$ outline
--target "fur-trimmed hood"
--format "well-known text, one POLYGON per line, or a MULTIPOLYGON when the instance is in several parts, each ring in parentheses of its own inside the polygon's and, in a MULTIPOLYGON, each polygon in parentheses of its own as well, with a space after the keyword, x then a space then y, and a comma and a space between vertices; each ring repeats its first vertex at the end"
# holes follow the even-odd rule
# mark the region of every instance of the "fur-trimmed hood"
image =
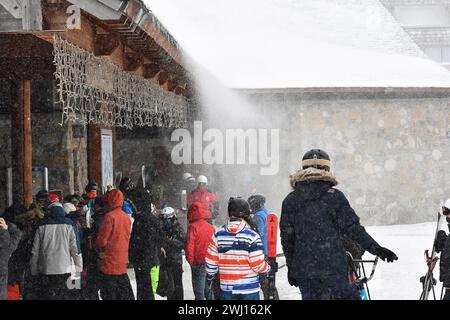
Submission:
POLYGON ((295 185, 299 182, 317 182, 315 181, 329 182, 333 186, 337 186, 338 182, 335 176, 330 172, 311 167, 304 170, 302 169, 294 173, 289 176, 289 181, 292 188, 295 189, 295 185))

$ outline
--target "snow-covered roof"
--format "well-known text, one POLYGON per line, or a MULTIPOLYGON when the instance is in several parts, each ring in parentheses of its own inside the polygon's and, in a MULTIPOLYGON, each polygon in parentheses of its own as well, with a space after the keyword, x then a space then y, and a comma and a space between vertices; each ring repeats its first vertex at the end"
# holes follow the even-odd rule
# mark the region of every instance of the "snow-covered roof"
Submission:
POLYGON ((235 88, 296 88, 319 87, 450 87, 450 72, 438 64, 428 59, 378 0, 143 0, 176 38, 189 56, 202 65, 226 85, 235 88))

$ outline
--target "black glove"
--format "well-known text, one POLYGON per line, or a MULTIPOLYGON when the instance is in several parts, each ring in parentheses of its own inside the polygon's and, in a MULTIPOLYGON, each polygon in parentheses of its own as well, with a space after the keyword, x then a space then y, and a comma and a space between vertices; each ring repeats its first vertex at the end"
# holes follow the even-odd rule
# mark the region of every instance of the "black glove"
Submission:
POLYGON ((296 278, 292 276, 292 275, 289 269, 288 270, 288 283, 292 286, 298 287, 298 284, 296 278))
POLYGON ((384 261, 391 262, 392 262, 399 259, 398 258, 395 253, 388 249, 383 247, 377 247, 379 248, 375 249, 375 253, 378 257, 384 261))

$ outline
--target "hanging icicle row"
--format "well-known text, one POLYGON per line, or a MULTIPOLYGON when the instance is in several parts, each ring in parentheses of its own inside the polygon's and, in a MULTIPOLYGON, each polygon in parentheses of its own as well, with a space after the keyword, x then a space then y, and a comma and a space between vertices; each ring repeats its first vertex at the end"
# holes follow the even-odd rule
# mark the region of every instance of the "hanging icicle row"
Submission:
POLYGON ((106 58, 96 56, 55 35, 54 40, 54 63, 56 67, 55 75, 57 82, 57 89, 59 101, 62 107, 62 124, 69 122, 85 125, 90 124, 99 124, 126 128, 141 127, 187 128, 190 122, 189 115, 189 101, 184 97, 164 90, 158 85, 148 80, 131 73, 125 72, 106 58))

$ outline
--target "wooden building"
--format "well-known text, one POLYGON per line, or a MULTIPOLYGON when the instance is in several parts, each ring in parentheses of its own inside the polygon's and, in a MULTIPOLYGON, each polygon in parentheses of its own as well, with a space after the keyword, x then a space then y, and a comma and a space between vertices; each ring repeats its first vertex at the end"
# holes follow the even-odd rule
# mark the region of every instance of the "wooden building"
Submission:
POLYGON ((160 162, 161 157, 168 160, 167 138, 173 128, 188 127, 195 114, 192 101, 191 79, 185 69, 179 45, 141 0, 0 0, 0 211, 14 201, 29 205, 35 192, 45 184, 50 189, 60 189, 65 193, 82 192, 87 182, 93 179, 104 188, 113 183, 119 170, 127 176, 131 166, 138 167, 133 152, 140 152, 149 164, 156 166, 160 172, 171 175, 170 161, 160 162), (125 145, 128 156, 118 150, 119 140, 125 145), (44 170, 48 171, 48 181, 42 181, 44 170), (141 139, 142 145, 132 139, 141 139), (135 141, 131 145, 125 141, 135 141))

